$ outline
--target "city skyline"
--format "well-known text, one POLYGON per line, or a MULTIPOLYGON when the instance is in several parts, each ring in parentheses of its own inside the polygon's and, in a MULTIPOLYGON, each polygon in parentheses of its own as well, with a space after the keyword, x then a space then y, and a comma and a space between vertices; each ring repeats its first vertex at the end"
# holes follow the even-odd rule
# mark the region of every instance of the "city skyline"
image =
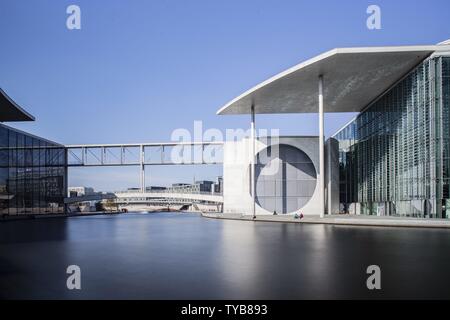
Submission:
MULTIPOLYGON (((201 120, 205 129, 249 128, 249 117, 217 117, 214 112, 232 98, 272 75, 331 48, 349 46, 403 45, 436 43, 448 38, 445 26, 450 10, 445 10, 449 5, 447 1, 417 2, 412 6, 406 1, 378 1, 382 14, 382 29, 370 31, 366 26, 368 1, 314 3, 293 1, 260 3, 231 1, 212 5, 204 1, 188 3, 136 2, 129 4, 119 1, 100 2, 76 1, 82 12, 81 30, 67 30, 66 25, 66 8, 72 1, 30 3, 23 1, 1 2, 0 11, 4 14, 0 23, 0 34, 5 45, 16 50, 4 50, 0 55, 0 86, 19 104, 36 117, 36 123, 16 123, 15 127, 63 144, 82 143, 168 142, 174 129, 184 128, 192 131, 194 121, 201 120), (14 63, 19 58, 22 64, 14 63)), ((134 168, 101 168, 94 177, 89 169, 71 169, 69 185, 91 185, 98 189, 120 189, 137 185, 139 174, 134 168)), ((257 116, 257 126, 261 128, 282 128, 281 135, 317 135, 316 121, 317 115, 257 116)), ((193 176, 208 180, 222 173, 218 168, 159 168, 146 174, 149 184, 169 184, 179 181, 191 181, 193 176)), ((326 115, 326 136, 330 136, 350 120, 355 114, 326 115)))

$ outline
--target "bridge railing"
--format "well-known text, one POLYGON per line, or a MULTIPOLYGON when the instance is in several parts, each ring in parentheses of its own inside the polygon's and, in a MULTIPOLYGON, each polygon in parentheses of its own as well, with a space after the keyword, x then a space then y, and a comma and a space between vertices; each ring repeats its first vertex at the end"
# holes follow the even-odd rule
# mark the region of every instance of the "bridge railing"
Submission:
POLYGON ((164 201, 172 203, 176 201, 181 203, 201 201, 211 203, 223 203, 223 198, 221 194, 212 194, 207 192, 197 193, 182 193, 160 192, 152 192, 142 193, 129 190, 125 192, 118 192, 111 194, 98 194, 64 198, 64 202, 67 204, 71 204, 81 202, 105 200, 110 199, 117 203, 123 202, 130 203, 153 202, 159 202, 164 201), (153 200, 152 196, 155 197, 153 200))
MULTIPOLYGON (((223 192, 213 192, 215 193, 202 191, 194 192, 181 191, 163 190, 149 190, 144 193, 159 194, 183 194, 202 195, 206 195, 221 196, 223 192)), ((143 193, 139 190, 126 190, 124 191, 115 191, 114 194, 124 194, 139 193, 143 193)))
POLYGON ((67 162, 69 167, 89 166, 128 166, 173 165, 212 164, 219 164, 223 162, 223 142, 219 141, 204 141, 200 142, 178 142, 156 143, 128 144, 97 144, 75 145, 66 145, 67 153, 67 162))

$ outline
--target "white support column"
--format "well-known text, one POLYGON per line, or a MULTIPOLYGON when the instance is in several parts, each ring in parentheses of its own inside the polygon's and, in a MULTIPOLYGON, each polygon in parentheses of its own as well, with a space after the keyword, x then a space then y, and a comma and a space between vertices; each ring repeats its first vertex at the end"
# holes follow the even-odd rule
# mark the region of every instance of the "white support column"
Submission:
POLYGON ((253 218, 257 217, 256 216, 256 206, 255 189, 255 185, 256 181, 255 176, 255 150, 256 141, 255 120, 255 114, 254 105, 252 105, 251 108, 251 184, 252 206, 252 210, 253 218))
POLYGON ((204 145, 203 138, 202 138, 201 153, 201 164, 204 164, 204 145))
POLYGON ((320 202, 320 217, 323 218, 325 211, 325 197, 324 193, 325 181, 325 175, 324 152, 324 117, 323 94, 323 78, 322 74, 319 78, 319 172, 319 180, 320 202))
POLYGON ((144 147, 142 144, 140 147, 140 172, 141 192, 144 193, 145 193, 146 189, 145 191, 145 158, 144 147))

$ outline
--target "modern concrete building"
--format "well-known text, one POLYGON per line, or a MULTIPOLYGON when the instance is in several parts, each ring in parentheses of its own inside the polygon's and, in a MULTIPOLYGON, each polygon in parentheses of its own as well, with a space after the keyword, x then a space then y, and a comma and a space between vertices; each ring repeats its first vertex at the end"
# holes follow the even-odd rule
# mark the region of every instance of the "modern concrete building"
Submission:
MULTIPOLYGON (((255 214, 293 214, 301 212, 306 215, 317 215, 321 209, 320 204, 321 193, 318 186, 319 158, 319 137, 300 137, 279 137, 275 139, 257 138, 255 145, 255 214)), ((245 139, 235 142, 226 142, 224 146, 224 163, 223 167, 224 181, 224 213, 231 214, 243 213, 248 214, 252 213, 253 199, 251 191, 252 160, 252 146, 251 139, 245 139)), ((326 184, 329 197, 326 202, 326 212, 334 214, 339 213, 339 180, 338 145, 336 140, 330 139, 325 147, 326 155, 326 184)))
MULTIPOLYGON (((0 123, 0 215, 12 215, 58 213, 64 213, 64 199, 67 188, 67 181, 66 158, 64 146, 5 125, 0 123)), ((20 107, 0 89, 0 122, 23 121, 34 121, 34 117, 29 114, 20 107)))
POLYGON ((436 45, 356 48, 342 48, 329 51, 291 68, 263 82, 234 99, 219 110, 217 114, 251 114, 251 138, 242 141, 226 143, 224 155, 224 211, 230 213, 260 214, 289 213, 320 214, 346 212, 361 214, 449 218, 450 206, 450 139, 449 135, 450 65, 450 40, 436 45), (269 162, 276 162, 279 170, 262 177, 265 165, 260 163, 259 153, 273 143, 264 143, 256 136, 255 115, 273 113, 319 113, 319 137, 279 137, 277 144, 280 153, 275 158, 267 157, 269 162), (324 116, 325 112, 360 112, 359 116, 325 143, 324 130, 324 116))

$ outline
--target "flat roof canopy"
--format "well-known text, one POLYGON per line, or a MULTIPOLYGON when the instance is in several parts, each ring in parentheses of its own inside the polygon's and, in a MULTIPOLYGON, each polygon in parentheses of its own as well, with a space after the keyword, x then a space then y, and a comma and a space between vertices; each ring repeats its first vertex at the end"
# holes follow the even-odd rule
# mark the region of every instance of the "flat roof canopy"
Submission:
POLYGON ((19 121, 34 121, 35 119, 34 117, 24 110, 19 106, 0 88, 0 122, 19 121))
POLYGON ((255 105, 255 113, 261 114, 284 113, 318 113, 318 79, 322 74, 324 83, 324 112, 359 112, 363 109, 434 52, 445 48, 448 50, 449 46, 430 45, 432 46, 373 47, 365 48, 346 48, 334 49, 293 67, 265 81, 244 93, 227 104, 216 113, 222 115, 251 113, 251 104, 255 105))

